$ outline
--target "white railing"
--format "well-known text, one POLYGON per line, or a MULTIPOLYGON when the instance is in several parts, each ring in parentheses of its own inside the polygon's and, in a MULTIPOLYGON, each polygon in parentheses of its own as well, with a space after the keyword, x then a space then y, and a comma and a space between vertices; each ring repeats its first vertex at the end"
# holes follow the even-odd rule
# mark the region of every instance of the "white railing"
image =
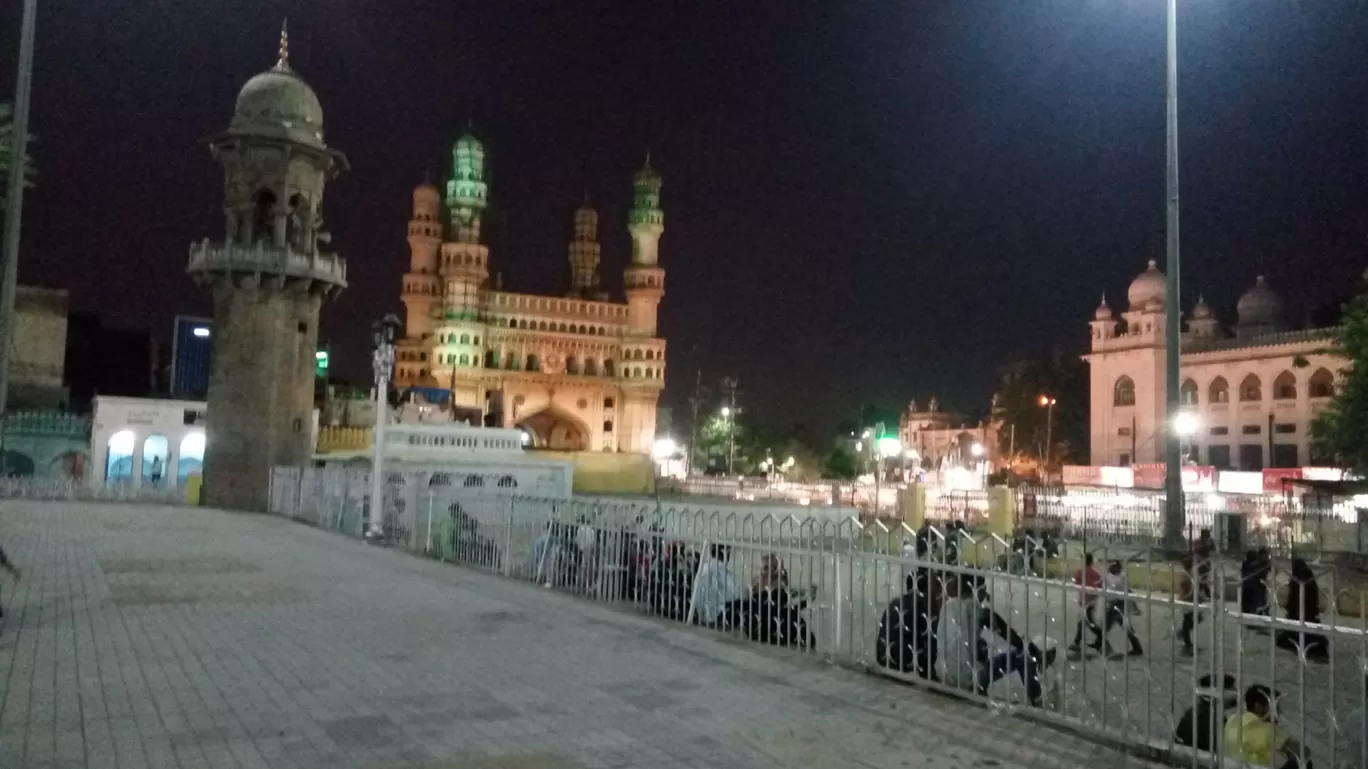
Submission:
POLYGON ((84 480, 58 479, 26 477, 0 478, 0 499, 18 499, 31 500, 137 502, 156 504, 187 504, 185 489, 146 486, 138 487, 122 484, 93 486, 84 480))
MULTIPOLYGON (((1364 726, 1368 602, 1361 581, 1323 569, 1310 582, 1290 580, 1286 564, 1269 562, 1245 577, 1231 561, 1213 561, 1187 572, 1177 562, 1130 561, 1118 567, 1130 587, 1082 592, 1070 579, 1078 559, 1039 557, 998 538, 843 518, 802 517, 643 499, 539 499, 483 489, 451 488, 428 491, 416 504, 388 510, 383 543, 554 588, 583 599, 606 602, 809 654, 981 702, 1014 714, 1079 730, 1194 765, 1237 756, 1239 747, 1218 741, 1195 753, 1181 727, 1185 712, 1198 707, 1203 676, 1229 674, 1236 685, 1229 698, 1205 699, 1218 726, 1241 711, 1243 690, 1260 683, 1280 692, 1277 726, 1293 739, 1298 755, 1326 767, 1367 766, 1368 756, 1346 754, 1346 745, 1364 726), (985 645, 945 646, 950 618, 990 616, 949 601, 951 581, 1006 621, 1012 632, 985 645), (1092 642, 1094 624, 1107 630, 1101 652, 1069 653, 1076 632, 1092 642), (1318 595, 1321 613, 1289 616, 1304 592, 1318 595), (1196 581, 1198 604, 1181 587, 1196 581), (1123 656, 1133 640, 1144 656, 1123 656), (1084 620, 1083 602, 1096 602, 1084 620)), ((281 474, 274 485, 274 511, 358 536, 365 520, 363 473, 357 473, 352 497, 313 503, 314 490, 293 488, 281 474)), ((1099 568, 1106 571, 1108 552, 1095 551, 1099 568)))

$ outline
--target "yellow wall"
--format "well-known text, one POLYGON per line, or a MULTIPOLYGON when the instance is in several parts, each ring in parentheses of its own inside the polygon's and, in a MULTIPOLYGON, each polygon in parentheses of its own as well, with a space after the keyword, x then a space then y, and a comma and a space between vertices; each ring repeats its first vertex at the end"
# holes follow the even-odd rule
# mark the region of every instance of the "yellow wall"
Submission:
POLYGON ((317 440, 316 453, 320 454, 338 452, 366 450, 371 447, 371 428, 337 427, 320 427, 317 440))
POLYGON ((649 456, 641 454, 598 452, 567 452, 544 450, 536 450, 534 455, 570 462, 573 466, 573 491, 578 494, 649 494, 655 491, 654 464, 649 456))

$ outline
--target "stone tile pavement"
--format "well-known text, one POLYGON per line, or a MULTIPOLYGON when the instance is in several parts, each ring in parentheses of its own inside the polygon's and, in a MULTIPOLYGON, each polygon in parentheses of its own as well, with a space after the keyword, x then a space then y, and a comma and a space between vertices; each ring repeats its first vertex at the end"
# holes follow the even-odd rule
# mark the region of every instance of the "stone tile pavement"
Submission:
POLYGON ((0 767, 7 769, 110 767, 117 769, 543 769, 797 767, 1144 767, 1143 762, 1009 716, 887 682, 572 599, 536 588, 370 546, 278 519, 184 508, 0 501, 0 540, 25 572, 24 582, 0 584, 0 767))

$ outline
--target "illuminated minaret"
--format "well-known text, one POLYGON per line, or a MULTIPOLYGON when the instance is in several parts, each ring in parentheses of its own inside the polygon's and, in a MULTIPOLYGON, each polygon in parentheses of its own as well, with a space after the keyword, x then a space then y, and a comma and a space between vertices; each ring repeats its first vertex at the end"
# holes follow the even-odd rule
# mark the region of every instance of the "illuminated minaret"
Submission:
POLYGON ((438 277, 438 251, 442 243, 441 197, 437 188, 427 180, 413 192, 413 214, 408 226, 408 241, 411 253, 410 270, 404 277, 403 300, 406 307, 406 330, 408 338, 421 339, 432 332, 435 308, 440 299, 441 282, 438 277))
POLYGON ((448 240, 441 245, 438 271, 441 278, 442 303, 436 313, 431 359, 433 383, 450 387, 458 405, 475 405, 485 346, 483 319, 481 315, 481 290, 489 278, 488 248, 480 243, 482 215, 487 205, 487 186, 484 180, 485 152, 483 144, 468 132, 454 144, 452 175, 446 186, 446 203, 449 215, 448 240))
POLYGON ((652 337, 657 334, 657 307, 663 295, 664 270, 658 266, 658 243, 664 229, 664 214, 660 207, 661 176, 651 167, 648 153, 644 167, 634 176, 634 202, 629 214, 629 231, 633 241, 631 264, 624 271, 624 284, 628 305, 629 335, 652 337))
POLYGON ((599 284, 598 268, 600 260, 600 245, 597 238, 598 217, 596 212, 587 201, 574 213, 572 238, 568 250, 568 258, 571 270, 570 289, 569 296, 581 298, 589 298, 597 291, 599 284))

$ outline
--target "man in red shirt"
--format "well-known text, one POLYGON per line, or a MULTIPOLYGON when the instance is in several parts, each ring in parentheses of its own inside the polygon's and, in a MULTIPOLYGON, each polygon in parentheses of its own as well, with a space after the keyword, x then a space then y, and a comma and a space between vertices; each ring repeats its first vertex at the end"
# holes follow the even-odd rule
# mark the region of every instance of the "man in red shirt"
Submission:
POLYGON ((1098 602, 1104 581, 1101 572, 1094 565, 1093 555, 1089 552, 1085 557, 1084 566, 1075 572, 1073 582, 1081 588, 1079 596, 1083 614, 1079 621, 1073 641, 1069 648, 1070 652, 1077 653, 1081 652, 1082 635, 1085 624, 1094 635, 1095 639, 1094 646, 1098 647, 1102 645, 1103 630, 1098 624, 1094 616, 1094 610, 1098 602))

